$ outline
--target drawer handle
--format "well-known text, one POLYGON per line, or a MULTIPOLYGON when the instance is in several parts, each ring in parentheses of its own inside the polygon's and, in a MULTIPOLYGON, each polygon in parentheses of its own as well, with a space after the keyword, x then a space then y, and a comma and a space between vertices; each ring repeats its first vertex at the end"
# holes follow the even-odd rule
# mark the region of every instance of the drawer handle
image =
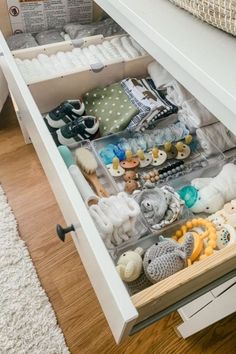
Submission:
POLYGON ((65 240, 65 238, 66 234, 70 232, 75 231, 75 229, 73 225, 69 226, 65 228, 64 228, 59 224, 57 224, 56 228, 57 234, 60 240, 64 242, 65 240))

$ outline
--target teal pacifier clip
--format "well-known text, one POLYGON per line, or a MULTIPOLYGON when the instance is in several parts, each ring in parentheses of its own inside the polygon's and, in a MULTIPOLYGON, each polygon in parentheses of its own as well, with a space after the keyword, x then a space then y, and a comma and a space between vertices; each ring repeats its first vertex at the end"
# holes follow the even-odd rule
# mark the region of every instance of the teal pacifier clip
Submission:
POLYGON ((188 185, 178 191, 178 195, 179 194, 181 199, 185 202, 185 204, 188 208, 192 208, 198 199, 198 191, 194 186, 188 185))

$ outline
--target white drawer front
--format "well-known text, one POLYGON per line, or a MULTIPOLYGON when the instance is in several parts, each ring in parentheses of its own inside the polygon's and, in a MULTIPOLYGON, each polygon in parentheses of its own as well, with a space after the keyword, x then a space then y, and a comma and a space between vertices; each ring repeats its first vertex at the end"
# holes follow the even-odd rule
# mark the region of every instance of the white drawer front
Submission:
POLYGON ((118 342, 128 334, 138 316, 138 314, 123 283, 117 273, 113 263, 103 243, 84 203, 75 185, 72 180, 68 171, 43 121, 35 102, 16 65, 2 34, 0 32, 0 64, 9 86, 20 112, 24 124, 29 134, 53 190, 56 198, 68 225, 73 224, 77 232, 73 233, 73 238, 81 258, 100 303, 110 326, 116 341, 118 342))

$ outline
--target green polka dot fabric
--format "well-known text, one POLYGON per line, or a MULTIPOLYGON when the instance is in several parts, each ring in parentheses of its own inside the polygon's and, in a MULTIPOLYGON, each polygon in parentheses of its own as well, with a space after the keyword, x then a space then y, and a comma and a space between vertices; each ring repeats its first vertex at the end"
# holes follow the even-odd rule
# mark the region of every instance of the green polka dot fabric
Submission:
POLYGON ((116 83, 111 85, 104 88, 97 88, 91 91, 86 93, 83 97, 84 105, 85 103, 86 114, 96 116, 99 120, 101 136, 107 135, 111 133, 116 133, 125 129, 129 124, 131 120, 135 115, 139 113, 138 109, 132 103, 120 83, 116 83))

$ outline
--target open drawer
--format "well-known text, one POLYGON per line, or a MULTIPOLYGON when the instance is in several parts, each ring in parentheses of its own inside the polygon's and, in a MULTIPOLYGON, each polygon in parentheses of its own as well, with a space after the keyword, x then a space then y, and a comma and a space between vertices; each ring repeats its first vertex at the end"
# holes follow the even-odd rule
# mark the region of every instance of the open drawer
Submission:
MULTIPOLYGON (((187 268, 131 297, 117 273, 113 262, 111 258, 70 175, 43 120, 39 109, 21 75, 2 35, 0 33, 0 63, 12 94, 19 109, 23 123, 29 134, 53 190, 66 222, 69 225, 73 224, 75 231, 72 236, 83 263, 117 343, 130 334, 172 311, 199 296, 199 292, 205 292, 216 286, 214 281, 221 282, 231 277, 236 265, 236 245, 228 247, 207 259, 203 260, 197 265, 187 268)), ((119 71, 120 63, 113 67, 108 66, 98 73, 88 72, 83 74, 83 80, 92 81, 95 76, 97 81, 101 77, 101 84, 108 84, 111 79, 111 75, 114 75, 113 80, 119 79, 120 75, 119 71), (104 82, 106 77, 108 82, 104 82)), ((65 86, 65 100, 67 91, 65 86)), ((48 96, 52 93, 48 91, 48 96)))

